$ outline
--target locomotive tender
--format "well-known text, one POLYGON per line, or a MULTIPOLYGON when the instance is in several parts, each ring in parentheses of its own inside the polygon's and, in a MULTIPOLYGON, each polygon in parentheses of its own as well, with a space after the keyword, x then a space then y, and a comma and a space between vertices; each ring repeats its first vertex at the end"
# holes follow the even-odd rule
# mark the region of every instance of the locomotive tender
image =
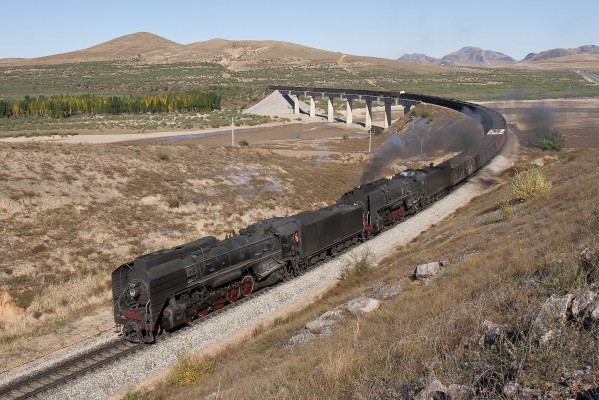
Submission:
POLYGON ((481 106, 455 100, 412 94, 401 94, 411 99, 439 105, 470 113, 476 113, 486 133, 480 145, 438 165, 416 170, 407 170, 388 179, 382 179, 357 187, 346 193, 333 205, 318 210, 302 212, 292 216, 266 219, 241 230, 239 234, 223 240, 210 236, 176 247, 140 256, 133 261, 120 266, 112 274, 113 309, 116 325, 128 341, 152 343, 162 330, 171 330, 249 295, 258 289, 295 276, 320 261, 332 256, 364 240, 442 197, 478 170, 497 154, 505 141, 506 121, 499 113, 481 106))

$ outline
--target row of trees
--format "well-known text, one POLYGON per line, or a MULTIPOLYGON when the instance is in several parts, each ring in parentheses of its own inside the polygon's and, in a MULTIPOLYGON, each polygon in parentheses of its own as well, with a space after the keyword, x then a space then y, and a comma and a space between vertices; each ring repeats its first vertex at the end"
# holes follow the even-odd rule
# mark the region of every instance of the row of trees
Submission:
POLYGON ((221 96, 213 92, 191 92, 186 94, 174 95, 132 96, 127 97, 84 95, 60 95, 48 97, 44 96, 35 97, 27 96, 22 100, 0 100, 0 118, 6 118, 26 116, 47 116, 58 118, 81 114, 111 114, 134 113, 195 112, 206 112, 221 108, 221 96))

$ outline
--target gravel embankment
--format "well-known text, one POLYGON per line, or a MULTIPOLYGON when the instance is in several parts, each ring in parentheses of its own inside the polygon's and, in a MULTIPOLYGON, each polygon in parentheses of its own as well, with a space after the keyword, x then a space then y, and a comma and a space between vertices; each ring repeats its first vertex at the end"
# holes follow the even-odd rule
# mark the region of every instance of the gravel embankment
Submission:
MULTIPOLYGON (((419 214, 335 259, 291 281, 278 285, 271 290, 219 315, 178 332, 178 333, 140 351, 131 357, 118 361, 76 379, 68 386, 57 388, 37 397, 47 399, 104 399, 141 382, 153 375, 166 369, 174 363, 179 353, 196 353, 201 352, 242 331, 251 331, 252 327, 276 313, 298 304, 332 284, 347 265, 352 263, 352 258, 368 251, 380 257, 387 255, 398 247, 406 244, 422 232, 451 214, 456 209, 495 185, 489 185, 495 176, 510 166, 517 151, 517 141, 512 135, 502 153, 498 156, 476 176, 446 197, 419 214)), ((83 347, 92 347, 111 339, 111 334, 102 334, 83 345, 75 347, 60 358, 82 351, 83 347)), ((14 377, 0 376, 0 384, 14 377)))

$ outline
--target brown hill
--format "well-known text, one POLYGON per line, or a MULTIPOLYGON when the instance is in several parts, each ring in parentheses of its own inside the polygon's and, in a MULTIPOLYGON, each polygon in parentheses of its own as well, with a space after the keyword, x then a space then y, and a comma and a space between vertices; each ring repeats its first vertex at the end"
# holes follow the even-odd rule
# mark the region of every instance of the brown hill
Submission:
POLYGON ((0 60, 1 64, 23 64, 27 65, 47 63, 63 63, 122 60, 127 61, 141 61, 150 63, 161 62, 186 61, 216 61, 227 65, 234 62, 255 63, 272 62, 276 60, 287 63, 316 61, 321 62, 337 62, 343 54, 290 43, 277 41, 254 41, 250 40, 236 41, 221 39, 215 39, 183 45, 148 32, 140 32, 119 37, 86 49, 65 53, 29 59, 18 59, 14 58, 0 60))
POLYGON ((86 49, 65 53, 30 59, 20 59, 17 63, 33 64, 48 63, 62 63, 119 60, 138 60, 142 59, 153 60, 159 58, 166 58, 172 55, 179 53, 184 46, 154 34, 146 32, 140 32, 119 37, 86 49))
POLYGON ((267 40, 262 41, 214 39, 183 45, 151 33, 141 32, 119 37, 83 50, 29 59, 0 59, 0 65, 28 65, 110 61, 141 62, 147 64, 197 61, 216 62, 230 69, 234 70, 283 65, 336 64, 345 69, 355 71, 376 65, 380 68, 392 70, 421 71, 439 70, 439 66, 419 66, 415 68, 416 64, 380 58, 348 55, 287 42, 267 40))

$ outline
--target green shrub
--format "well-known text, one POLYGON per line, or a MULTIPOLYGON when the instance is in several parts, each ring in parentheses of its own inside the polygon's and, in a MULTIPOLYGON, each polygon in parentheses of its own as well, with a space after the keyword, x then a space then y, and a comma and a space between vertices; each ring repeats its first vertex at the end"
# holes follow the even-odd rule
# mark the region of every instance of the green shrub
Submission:
POLYGON ((170 209, 171 208, 176 208, 180 207, 181 203, 180 199, 178 197, 172 196, 167 199, 167 203, 170 209))
POLYGON ((411 110, 409 114, 411 119, 424 118, 426 118, 428 123, 432 122, 433 120, 433 116, 431 112, 432 111, 417 109, 418 108, 411 110))
POLYGON ((244 140, 239 141, 239 145, 243 147, 245 147, 249 146, 249 142, 247 140, 243 139, 244 140))
POLYGON ((553 185, 545 179, 540 170, 536 168, 517 173, 512 180, 512 200, 517 201, 525 201, 533 197, 547 192, 553 185))
POLYGON ((15 297, 14 302, 16 306, 23 309, 27 309, 31 303, 32 303, 36 295, 37 294, 33 291, 26 291, 22 293, 21 293, 15 297))
POLYGON ((537 147, 545 151, 560 151, 563 147, 565 143, 565 140, 563 136, 558 130, 552 129, 547 128, 538 132, 537 134, 539 138, 536 143, 536 147, 537 147))

